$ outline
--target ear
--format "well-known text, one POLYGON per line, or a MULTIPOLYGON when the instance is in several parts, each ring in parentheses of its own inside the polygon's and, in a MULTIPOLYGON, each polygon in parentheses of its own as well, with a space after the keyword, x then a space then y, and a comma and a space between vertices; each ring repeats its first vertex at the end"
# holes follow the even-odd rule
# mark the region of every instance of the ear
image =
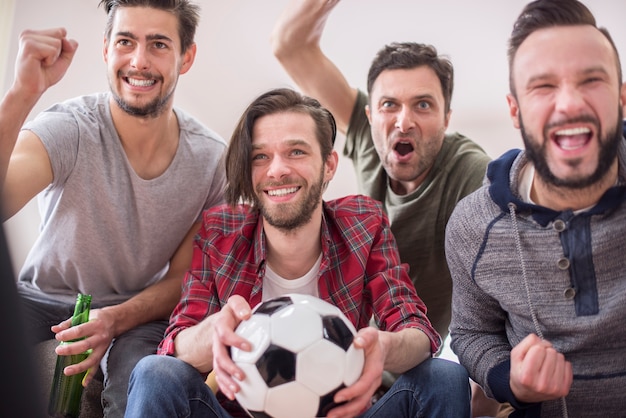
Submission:
POLYGON ((106 37, 104 37, 103 40, 103 49, 102 51, 103 55, 103 59, 105 63, 108 63, 108 41, 106 37))
POLYGON ((516 98, 511 94, 507 94, 506 98, 509 106, 509 112, 511 119, 513 122, 514 127, 518 129, 520 128, 519 115, 519 106, 516 98))
POLYGON ((197 47, 196 43, 192 43, 189 47, 185 52, 183 55, 183 60, 179 74, 185 74, 191 67, 195 59, 197 47))
POLYGON ((622 107, 624 115, 624 118, 626 118, 626 82, 624 82, 621 87, 620 104, 622 107))
POLYGON ((338 164, 338 156, 337 152, 333 149, 331 153, 327 158, 325 163, 324 174, 324 178, 325 184, 332 180, 336 172, 338 164))
POLYGON ((444 130, 447 130, 449 125, 450 118, 451 116, 452 110, 450 109, 445 116, 444 121, 444 130))
POLYGON ((371 126, 371 114, 369 105, 365 105, 365 110, 364 108, 367 117, 370 124, 371 126))

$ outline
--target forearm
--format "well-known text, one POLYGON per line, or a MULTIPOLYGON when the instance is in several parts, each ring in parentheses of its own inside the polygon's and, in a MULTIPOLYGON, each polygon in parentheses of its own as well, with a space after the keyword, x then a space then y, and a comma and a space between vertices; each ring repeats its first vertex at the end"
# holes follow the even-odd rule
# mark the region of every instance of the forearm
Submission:
POLYGON ((350 118, 356 97, 356 90, 351 87, 341 72, 323 52, 320 46, 320 40, 327 20, 331 12, 338 3, 337 0, 296 0, 291 2, 280 17, 275 26, 271 38, 272 46, 274 54, 282 66, 303 93, 320 101, 335 117, 338 131, 345 134, 350 118))
POLYGON ((430 341, 426 334, 417 329, 407 328, 397 332, 379 331, 385 359, 384 369, 394 373, 402 373, 414 367, 423 361, 431 357, 430 341))
POLYGON ((212 342, 213 340, 213 322, 214 316, 209 316, 195 326, 184 329, 177 335, 174 341, 175 351, 173 355, 191 365, 203 373, 207 373, 211 371, 213 367, 212 342))
POLYGON ((103 308, 101 309, 113 317, 113 334, 117 336, 139 325, 153 321, 168 319, 170 315, 180 298, 181 290, 181 278, 174 276, 163 280, 145 289, 141 292, 128 300, 120 304, 103 308))

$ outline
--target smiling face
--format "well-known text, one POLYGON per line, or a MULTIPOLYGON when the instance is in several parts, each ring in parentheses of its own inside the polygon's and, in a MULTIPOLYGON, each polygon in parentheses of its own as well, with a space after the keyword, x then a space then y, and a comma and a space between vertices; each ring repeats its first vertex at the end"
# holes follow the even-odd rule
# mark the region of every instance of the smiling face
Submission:
POLYGON ((110 88, 117 105, 128 114, 145 117, 154 117, 171 108, 173 95, 179 76, 189 69, 195 56, 195 43, 183 54, 180 49, 180 42, 178 30, 178 22, 176 16, 166 11, 145 7, 120 7, 115 12, 110 39, 104 41, 104 59, 108 66, 108 76, 110 88))
POLYGON ((515 126, 521 129, 529 157, 535 166, 540 180, 547 185, 572 189, 586 188, 597 184, 612 183, 608 176, 616 176, 616 150, 621 137, 621 108, 626 96, 626 87, 620 86, 616 55, 607 39, 595 28, 589 25, 562 26, 538 30, 526 38, 515 55, 512 70, 516 95, 508 97, 511 115, 515 126))
POLYGON ((425 65, 416 68, 387 70, 381 72, 373 85, 370 97, 370 103, 366 110, 370 123, 373 140, 383 166, 389 176, 392 189, 398 194, 407 194, 416 189, 423 181, 433 164, 441 148, 449 118, 445 111, 445 104, 440 82, 434 71, 425 65))
POLYGON ((308 223, 313 219, 321 219, 321 202, 326 183, 331 180, 336 169, 337 155, 334 150, 326 161, 322 160, 319 141, 316 137, 316 128, 312 118, 308 114, 289 111, 261 116, 255 121, 252 133, 252 181, 256 194, 256 205, 267 223, 285 231, 293 230, 308 223))

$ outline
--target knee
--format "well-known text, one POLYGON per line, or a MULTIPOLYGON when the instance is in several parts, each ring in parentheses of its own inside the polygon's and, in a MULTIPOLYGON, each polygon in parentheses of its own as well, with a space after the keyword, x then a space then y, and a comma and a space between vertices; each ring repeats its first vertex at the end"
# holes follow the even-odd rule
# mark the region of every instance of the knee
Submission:
POLYGON ((163 381, 170 383, 181 381, 185 381, 189 378, 190 366, 180 360, 173 357, 161 355, 150 355, 142 358, 135 366, 131 374, 130 381, 135 384, 149 383, 153 385, 158 382, 163 381))
POLYGON ((434 384, 437 382, 445 382, 446 387, 451 389, 456 388, 462 392, 467 392, 468 397, 470 392, 469 381, 469 376, 467 370, 462 366, 455 362, 443 359, 435 358, 429 358, 404 374, 410 379, 415 379, 422 382, 430 381, 434 384))
POLYGON ((469 387, 469 375, 466 369, 458 363, 444 359, 434 358, 429 360, 431 372, 434 376, 438 376, 452 382, 460 382, 469 387))

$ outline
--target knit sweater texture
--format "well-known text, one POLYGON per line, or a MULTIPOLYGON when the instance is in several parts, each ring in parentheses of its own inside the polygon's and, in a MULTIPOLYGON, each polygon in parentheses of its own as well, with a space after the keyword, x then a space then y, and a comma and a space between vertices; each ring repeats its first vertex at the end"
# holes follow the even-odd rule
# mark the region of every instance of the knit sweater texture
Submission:
POLYGON ((626 253, 626 143, 621 141, 618 151, 619 172, 617 184, 608 190, 592 209, 576 214, 569 210, 562 212, 523 202, 518 193, 520 172, 527 162, 524 151, 512 150, 490 164, 484 186, 461 201, 450 218, 446 232, 446 254, 453 281, 451 344, 461 363, 489 395, 502 402, 510 402, 517 410, 511 417, 609 417, 626 416, 626 398, 623 394, 626 383, 626 253), (573 365, 574 380, 567 398, 533 404, 522 404, 515 399, 509 386, 510 350, 531 332, 551 342, 573 365))

